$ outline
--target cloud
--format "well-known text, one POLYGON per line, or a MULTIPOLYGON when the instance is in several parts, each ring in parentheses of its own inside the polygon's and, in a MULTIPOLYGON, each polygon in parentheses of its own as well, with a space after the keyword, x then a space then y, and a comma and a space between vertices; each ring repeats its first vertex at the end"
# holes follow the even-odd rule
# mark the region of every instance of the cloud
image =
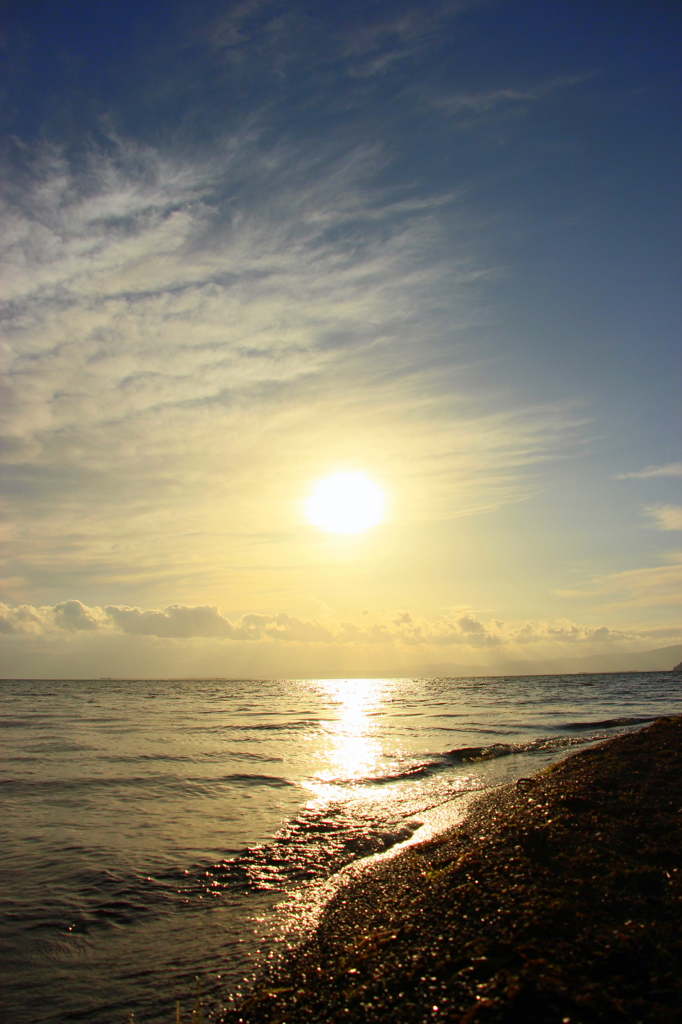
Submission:
POLYGON ((2 429, 5 440, 3 511, 13 526, 12 561, 5 574, 58 593, 85 574, 115 585, 124 578, 166 579, 168 573, 212 576, 217 549, 232 559, 255 560, 243 545, 299 527, 294 499, 314 477, 359 458, 367 471, 377 467, 405 519, 450 517, 495 508, 536 493, 533 469, 548 459, 578 452, 586 434, 585 416, 568 404, 514 407, 497 393, 493 404, 468 389, 456 338, 480 322, 470 289, 492 273, 465 239, 468 213, 459 193, 419 194, 379 183, 389 157, 379 145, 266 142, 267 131, 250 124, 230 135, 202 162, 111 136, 106 151, 93 149, 77 167, 53 146, 34 152, 29 184, 8 178, 4 196, 5 334, 2 429), (229 555, 221 538, 226 534, 243 539, 229 555), (454 246, 445 235, 456 228, 463 239, 454 246))
POLYGON ((682 506, 658 504, 649 506, 644 509, 645 514, 653 520, 656 528, 665 531, 678 531, 682 530, 682 506))
POLYGON ((672 552, 668 554, 669 564, 655 567, 647 567, 608 574, 595 575, 587 586, 556 591, 559 596, 573 598, 584 598, 610 596, 609 607, 650 607, 682 604, 682 552, 672 552))
POLYGON ((45 631, 48 625, 40 610, 26 605, 20 605, 13 608, 0 603, 0 633, 8 635, 16 634, 23 635, 38 635, 45 631))
POLYGON ((682 461, 656 466, 656 465, 649 466, 642 470, 623 473, 616 475, 612 478, 618 480, 629 479, 645 479, 663 477, 671 477, 673 478, 682 477, 682 461))
MULTIPOLYGON (((0 605, 0 632, 27 637, 53 637, 79 633, 149 637, 173 642, 218 640, 253 645, 278 643, 308 646, 356 646, 364 648, 400 647, 407 651, 422 648, 460 647, 470 651, 535 646, 546 649, 580 646, 618 644, 655 635, 651 631, 579 624, 567 620, 506 623, 496 620, 482 621, 470 612, 465 614, 455 610, 440 619, 430 621, 405 611, 385 617, 371 612, 374 622, 361 624, 328 619, 322 621, 298 617, 282 612, 276 614, 248 613, 230 621, 216 606, 174 604, 162 610, 123 606, 88 607, 75 599, 53 606, 37 607, 0 605)), ((681 630, 659 629, 656 638, 677 636, 681 630)))
POLYGON ((335 638, 330 631, 316 622, 308 621, 282 613, 272 616, 251 613, 243 616, 234 623, 225 618, 216 607, 173 605, 161 611, 115 606, 107 606, 104 611, 122 633, 181 639, 196 637, 207 637, 246 641, 277 640, 303 643, 316 642, 332 642, 335 638))
POLYGON ((473 619, 469 616, 462 616, 458 621, 458 625, 464 634, 479 634, 486 631, 482 623, 477 620, 473 619))
POLYGON ((138 608, 114 606, 108 606, 104 609, 106 614, 123 633, 169 638, 216 637, 234 638, 237 630, 219 612, 217 608, 208 606, 194 606, 173 605, 164 610, 142 610, 138 608))
POLYGON ((109 624, 109 620, 103 609, 88 607, 78 600, 69 600, 53 606, 36 607, 24 604, 15 606, 0 603, 0 633, 11 635, 36 636, 47 636, 64 632, 68 633, 89 632, 105 629, 109 624))
POLYGON ((423 56, 438 38, 450 18, 464 14, 473 7, 480 6, 484 0, 467 0, 456 5, 439 3, 426 5, 407 6, 383 20, 379 17, 361 26, 354 26, 350 31, 346 28, 339 37, 340 51, 346 62, 348 75, 361 78, 386 77, 392 72, 400 73, 405 61, 423 56))
POLYGON ((276 80, 280 85, 294 76, 305 79, 311 94, 307 99, 308 106, 316 102, 316 91, 324 90, 327 107, 367 95, 362 90, 363 80, 376 78, 382 80, 404 74, 405 62, 427 59, 429 50, 440 38, 450 21, 488 0, 458 0, 458 4, 435 2, 418 4, 395 4, 385 13, 373 5, 364 5, 356 11, 348 5, 341 20, 335 19, 320 33, 320 19, 291 4, 285 9, 265 0, 250 0, 236 5, 199 28, 199 38, 205 39, 209 48, 229 70, 247 79, 276 80), (356 94, 348 97, 353 78, 362 80, 356 94), (343 101, 334 91, 343 93, 343 101))
POLYGON ((98 629, 103 623, 104 617, 99 609, 89 609, 77 600, 70 600, 56 605, 53 610, 55 622, 58 626, 71 631, 90 630, 98 629))
MULTIPOLYGON (((115 160, 93 155, 88 173, 75 172, 58 153, 45 154, 35 172, 36 184, 23 208, 7 202, 6 219, 11 223, 4 254, 7 269, 5 325, 11 351, 6 387, 6 433, 58 453, 56 433, 66 431, 72 453, 86 431, 106 429, 115 444, 127 422, 164 432, 166 413, 177 409, 189 419, 203 409, 217 415, 268 388, 322 378, 353 344, 379 349, 406 341, 400 323, 410 330, 421 285, 414 259, 432 245, 435 226, 428 209, 368 193, 365 181, 382 166, 380 153, 361 148, 315 162, 313 155, 280 147, 268 154, 246 138, 226 141, 222 152, 203 166, 177 163, 141 147, 118 142, 115 160), (268 200, 253 197, 248 181, 259 180, 268 200)), ((89 444, 80 456, 96 458, 97 445, 89 444)))
POLYGON ((451 94, 434 93, 429 96, 428 103, 440 111, 461 128, 480 129, 483 123, 493 118, 498 122, 502 119, 507 120, 514 120, 557 91, 580 85, 594 77, 593 72, 559 76, 531 84, 479 89, 474 91, 460 90, 451 94))

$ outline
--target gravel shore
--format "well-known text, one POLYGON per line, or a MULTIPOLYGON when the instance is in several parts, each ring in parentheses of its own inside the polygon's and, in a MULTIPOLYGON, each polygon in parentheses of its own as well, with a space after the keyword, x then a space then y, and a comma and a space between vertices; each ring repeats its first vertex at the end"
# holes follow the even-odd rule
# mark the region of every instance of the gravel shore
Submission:
POLYGON ((327 907, 313 936, 263 976, 251 994, 227 1012, 224 1024, 326 1024, 330 1022, 457 1022, 463 1024, 572 1024, 682 1021, 682 717, 659 719, 652 726, 576 754, 531 778, 487 793, 474 803, 463 823, 426 843, 406 848, 395 857, 373 865, 338 891, 327 907))

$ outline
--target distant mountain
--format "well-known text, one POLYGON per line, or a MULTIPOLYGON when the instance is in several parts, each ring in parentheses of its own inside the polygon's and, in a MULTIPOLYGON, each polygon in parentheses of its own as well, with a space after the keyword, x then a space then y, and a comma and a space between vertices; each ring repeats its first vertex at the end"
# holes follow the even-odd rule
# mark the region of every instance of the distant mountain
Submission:
POLYGON ((427 664, 398 669, 394 667, 390 670, 381 673, 373 672, 373 676, 395 677, 400 676, 452 677, 509 675, 538 675, 643 671, 680 671, 682 664, 682 644, 642 652, 630 653, 613 653, 576 657, 564 657, 550 660, 534 661, 526 660, 489 662, 487 666, 449 663, 427 664))

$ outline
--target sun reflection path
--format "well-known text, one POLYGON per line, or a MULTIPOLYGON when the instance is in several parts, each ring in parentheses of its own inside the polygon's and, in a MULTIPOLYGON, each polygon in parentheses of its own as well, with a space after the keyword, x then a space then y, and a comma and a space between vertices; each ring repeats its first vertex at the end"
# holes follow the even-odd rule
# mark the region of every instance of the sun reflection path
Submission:
POLYGON ((355 679, 316 679, 313 684, 321 695, 338 707, 337 716, 323 724, 323 740, 327 743, 320 751, 325 765, 308 784, 318 799, 331 797, 331 793, 339 784, 373 778, 389 769, 389 762, 384 756, 381 740, 382 708, 390 699, 396 684, 394 679, 355 679))

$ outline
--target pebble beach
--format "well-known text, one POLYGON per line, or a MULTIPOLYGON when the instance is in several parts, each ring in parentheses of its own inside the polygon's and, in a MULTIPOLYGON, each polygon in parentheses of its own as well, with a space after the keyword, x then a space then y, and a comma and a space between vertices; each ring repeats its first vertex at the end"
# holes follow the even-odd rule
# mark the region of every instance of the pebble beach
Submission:
POLYGON ((261 975, 251 991, 239 998, 224 1017, 224 1024, 297 1024, 301 1022, 456 1022, 460 1024, 590 1024, 594 1022, 678 1022, 682 1020, 682 913, 680 876, 682 840, 682 717, 670 717, 573 755, 527 779, 489 791, 473 803, 462 823, 424 843, 410 846, 350 877, 328 904, 312 936, 261 975))

